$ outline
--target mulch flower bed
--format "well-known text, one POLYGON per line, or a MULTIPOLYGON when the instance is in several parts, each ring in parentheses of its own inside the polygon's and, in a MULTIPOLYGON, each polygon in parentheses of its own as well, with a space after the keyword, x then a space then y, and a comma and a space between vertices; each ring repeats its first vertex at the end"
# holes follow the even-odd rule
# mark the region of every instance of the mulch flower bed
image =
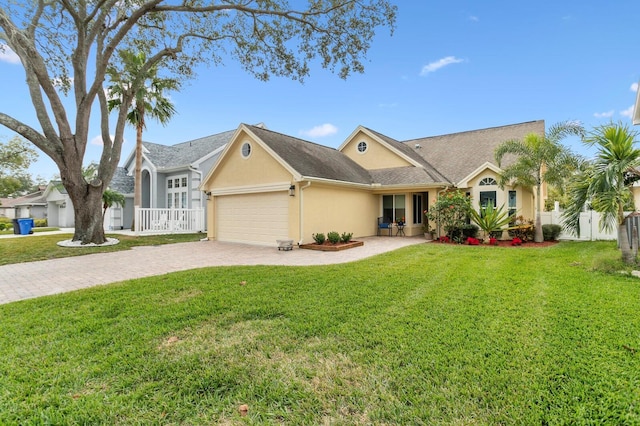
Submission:
POLYGON ((326 241, 322 244, 313 243, 309 244, 301 244, 299 248, 306 249, 322 251, 339 251, 355 247, 361 246, 365 243, 362 241, 351 241, 347 243, 339 243, 333 244, 328 241, 326 241))
MULTIPOLYGON (((545 241, 538 243, 532 241, 520 242, 516 242, 514 245, 514 241, 510 239, 508 240, 500 240, 494 241, 492 238, 491 244, 487 243, 474 239, 470 241, 466 241, 461 245, 474 245, 488 247, 515 247, 536 248, 540 248, 552 246, 558 244, 558 241, 545 241)), ((452 242, 447 239, 439 240, 437 239, 432 241, 432 243, 439 244, 443 244, 458 245, 458 243, 452 242)))

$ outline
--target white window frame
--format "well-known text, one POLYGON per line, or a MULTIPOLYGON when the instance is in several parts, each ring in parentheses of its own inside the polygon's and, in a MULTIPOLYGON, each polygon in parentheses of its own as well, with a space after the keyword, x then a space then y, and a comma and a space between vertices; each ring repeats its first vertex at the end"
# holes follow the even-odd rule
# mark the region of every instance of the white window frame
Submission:
POLYGON ((173 175, 166 178, 166 207, 169 208, 188 208, 188 193, 189 189, 188 184, 188 176, 186 175, 173 175))

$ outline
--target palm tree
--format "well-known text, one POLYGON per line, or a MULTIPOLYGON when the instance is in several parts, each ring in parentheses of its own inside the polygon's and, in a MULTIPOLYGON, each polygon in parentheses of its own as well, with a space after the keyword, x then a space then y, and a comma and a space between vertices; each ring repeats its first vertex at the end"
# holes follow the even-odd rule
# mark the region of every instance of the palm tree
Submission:
MULTIPOLYGON (((110 98, 108 104, 109 110, 124 107, 131 108, 127 115, 127 121, 136 128, 136 138, 134 184, 134 207, 141 207, 142 192, 141 179, 142 157, 142 134, 145 127, 145 120, 147 116, 155 119, 165 126, 176 111, 171 101, 163 96, 164 92, 168 90, 176 90, 180 87, 177 80, 158 77, 158 67, 145 67, 147 62, 145 53, 141 52, 135 54, 129 51, 120 51, 120 57, 125 66, 125 72, 121 73, 109 68, 108 73, 112 84, 109 88, 110 92, 110 98)), ((130 229, 135 230, 135 218, 130 229)))
POLYGON ((602 214, 600 229, 610 230, 617 224, 618 239, 623 261, 628 264, 633 263, 635 257, 626 232, 624 209, 633 201, 631 187, 638 178, 638 168, 640 168, 640 150, 635 147, 637 132, 633 131, 625 124, 615 124, 612 123, 595 128, 584 141, 587 145, 598 149, 596 156, 579 174, 575 176, 569 188, 570 201, 564 214, 562 222, 565 228, 579 235, 579 224, 580 214, 584 206, 589 203, 594 210, 602 214))
POLYGON ((500 178, 499 185, 503 187, 508 184, 531 188, 535 187, 536 193, 536 216, 534 242, 543 242, 543 237, 541 221, 542 201, 541 190, 543 183, 560 184, 563 180, 577 165, 577 159, 568 148, 561 145, 560 141, 570 135, 584 137, 584 129, 579 123, 567 121, 555 124, 543 135, 532 133, 521 139, 508 140, 500 144, 495 151, 495 157, 500 167, 505 154, 513 154, 518 157, 513 163, 503 169, 500 178))
POLYGON ((103 223, 107 209, 111 207, 115 204, 119 204, 121 207, 125 207, 125 199, 124 195, 116 191, 110 189, 106 189, 102 195, 103 205, 103 223))

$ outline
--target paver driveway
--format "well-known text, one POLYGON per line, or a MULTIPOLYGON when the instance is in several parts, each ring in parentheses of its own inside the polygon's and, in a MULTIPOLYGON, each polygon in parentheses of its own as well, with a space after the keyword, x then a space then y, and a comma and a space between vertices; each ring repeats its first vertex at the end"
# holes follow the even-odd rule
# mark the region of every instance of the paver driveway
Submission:
MULTIPOLYGON (((71 291, 98 285, 202 267, 240 265, 317 265, 343 263, 357 260, 410 245, 424 243, 424 239, 420 237, 401 238, 391 237, 369 237, 358 239, 364 241, 363 246, 337 252, 324 252, 294 248, 292 251, 279 251, 274 247, 266 247, 211 241, 190 242, 155 246, 136 247, 130 250, 0 266, 0 304, 31 298, 71 291)), ((83 250, 71 248, 68 250, 83 250)))

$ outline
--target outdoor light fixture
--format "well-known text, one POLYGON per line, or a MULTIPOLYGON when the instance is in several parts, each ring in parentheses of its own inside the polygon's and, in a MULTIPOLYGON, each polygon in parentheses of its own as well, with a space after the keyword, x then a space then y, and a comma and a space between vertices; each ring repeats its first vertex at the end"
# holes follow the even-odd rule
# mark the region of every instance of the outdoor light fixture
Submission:
POLYGON ((289 196, 295 196, 295 185, 292 184, 289 188, 289 196))
POLYGON ((206 197, 207 195, 207 200, 211 200, 211 195, 212 195, 211 191, 206 191, 208 192, 205 192, 206 197))

